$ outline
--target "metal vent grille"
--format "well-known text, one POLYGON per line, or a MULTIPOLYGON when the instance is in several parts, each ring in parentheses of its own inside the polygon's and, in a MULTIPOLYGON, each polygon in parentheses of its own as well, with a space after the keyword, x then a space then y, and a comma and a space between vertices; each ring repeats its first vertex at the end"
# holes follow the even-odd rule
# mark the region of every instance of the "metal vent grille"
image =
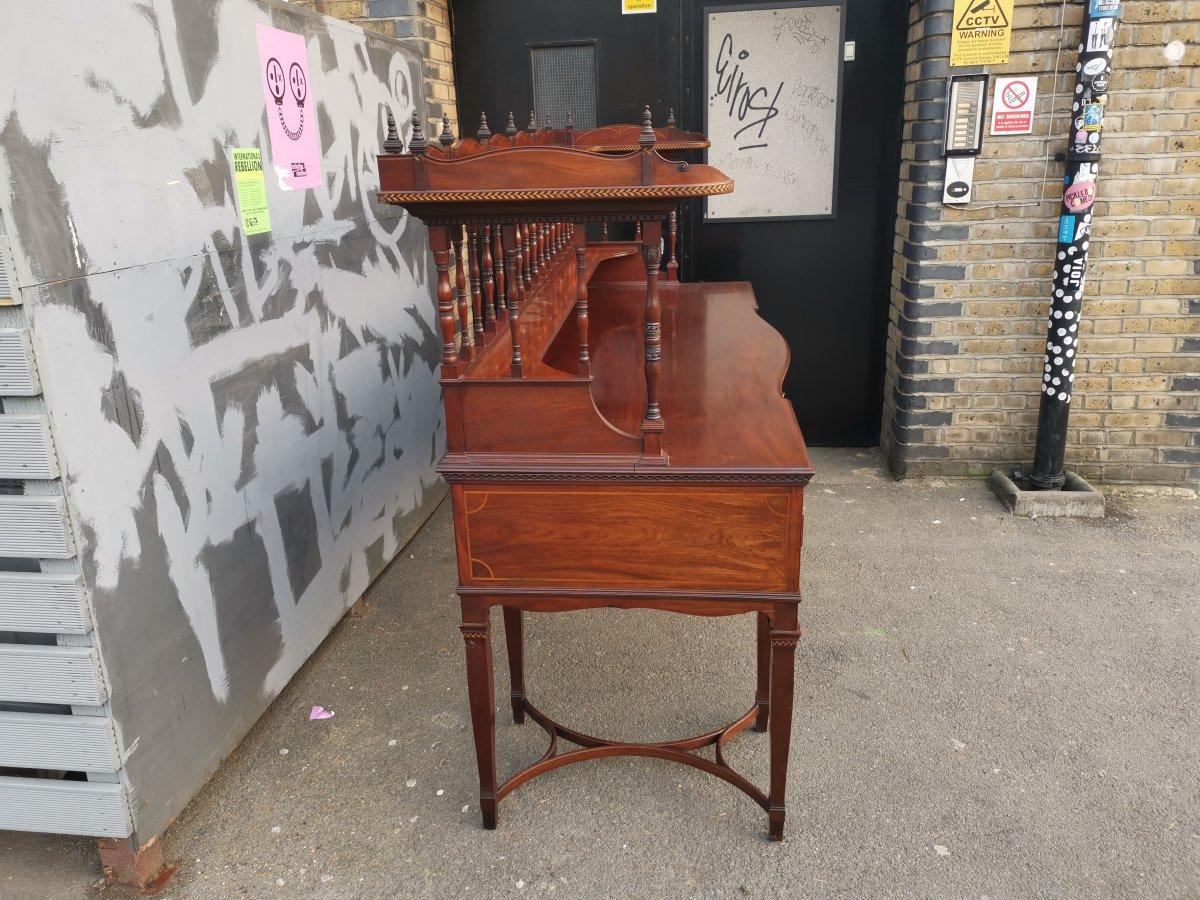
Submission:
POLYGON ((3 255, 0 255, 0 301, 12 298, 12 291, 3 255))
POLYGON ((45 416, 0 415, 0 479, 50 479, 58 477, 59 469, 51 438, 48 421, 45 416))
POLYGON ((576 130, 596 128, 596 85, 595 46, 592 42, 531 47, 531 76, 535 112, 539 126, 544 126, 548 115, 554 126, 560 128, 565 125, 568 112, 572 115, 576 130))
POLYGON ((74 557, 75 547, 67 522, 65 500, 60 496, 0 496, 0 557, 20 557, 60 559, 74 557))
POLYGON ((27 329, 0 329, 0 395, 21 396, 32 396, 41 393, 41 386, 38 377, 31 344, 27 329))

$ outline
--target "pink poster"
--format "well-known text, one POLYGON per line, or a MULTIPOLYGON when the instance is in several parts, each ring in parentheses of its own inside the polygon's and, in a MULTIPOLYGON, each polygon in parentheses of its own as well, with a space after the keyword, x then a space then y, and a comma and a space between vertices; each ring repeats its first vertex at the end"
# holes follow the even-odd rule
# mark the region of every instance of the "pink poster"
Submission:
POLYGON ((309 74, 307 46, 303 36, 262 25, 256 25, 260 64, 259 73, 266 102, 270 136, 271 161, 281 186, 287 189, 302 189, 321 186, 320 149, 314 101, 309 95, 309 74))

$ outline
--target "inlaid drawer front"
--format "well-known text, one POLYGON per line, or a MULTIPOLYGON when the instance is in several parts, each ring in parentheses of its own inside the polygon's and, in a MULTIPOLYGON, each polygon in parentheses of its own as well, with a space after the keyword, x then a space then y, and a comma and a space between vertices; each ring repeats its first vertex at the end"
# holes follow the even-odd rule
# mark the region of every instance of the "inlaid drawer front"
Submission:
POLYGON ((800 546, 798 496, 793 500, 789 489, 706 486, 657 487, 641 486, 463 486, 459 501, 466 528, 461 571, 470 583, 542 586, 633 587, 667 589, 787 591, 800 546))

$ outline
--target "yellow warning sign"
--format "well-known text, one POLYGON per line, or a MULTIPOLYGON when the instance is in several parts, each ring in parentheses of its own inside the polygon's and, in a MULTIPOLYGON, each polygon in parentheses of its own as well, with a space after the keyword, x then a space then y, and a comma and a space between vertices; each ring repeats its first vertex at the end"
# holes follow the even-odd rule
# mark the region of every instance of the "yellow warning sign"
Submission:
POLYGON ((630 14, 653 13, 657 12, 657 0, 622 0, 622 14, 630 14))
POLYGON ((1014 0, 955 0, 953 11, 953 25, 950 66, 973 66, 1007 62, 1010 50, 1014 0))

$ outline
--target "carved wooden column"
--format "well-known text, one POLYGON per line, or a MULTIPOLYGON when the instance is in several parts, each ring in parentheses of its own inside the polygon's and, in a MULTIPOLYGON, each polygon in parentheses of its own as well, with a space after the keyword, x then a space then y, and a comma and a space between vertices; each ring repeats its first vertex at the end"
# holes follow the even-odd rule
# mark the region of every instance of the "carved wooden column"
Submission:
POLYGON ((777 603, 772 614, 770 633, 771 652, 769 737, 770 743, 769 834, 772 840, 782 840, 785 818, 785 795, 787 776, 787 765, 791 731, 794 682, 794 654, 800 635, 797 620, 797 608, 795 603, 777 603))
POLYGON ((642 252, 647 278, 647 290, 644 317, 644 348, 647 403, 642 425, 643 441, 643 462, 666 464, 667 460, 662 442, 664 424, 659 402, 659 389, 661 370, 662 338, 661 331, 661 304, 659 294, 659 273, 662 255, 661 240, 662 223, 659 219, 644 222, 642 229, 642 252))
POLYGON ((508 314, 512 344, 512 352, 511 369, 513 377, 521 378, 522 373, 522 360, 520 346, 518 292, 519 277, 517 262, 518 252, 517 225, 507 224, 502 227, 502 241, 507 265, 508 291, 508 314))
POLYGON ((531 290, 533 283, 533 273, 530 267, 530 227, 528 223, 523 223, 519 226, 521 270, 523 283, 525 291, 531 290))
POLYGON ((536 284, 541 276, 540 255, 540 223, 531 223, 528 227, 529 234, 528 239, 529 248, 528 251, 530 262, 530 274, 531 284, 536 284))
POLYGON ((459 319, 460 355, 465 361, 471 359, 472 337, 470 319, 467 267, 464 251, 463 229, 460 224, 453 227, 452 239, 456 260, 456 295, 459 319))
POLYGON ((429 227, 429 242, 434 259, 437 276, 437 303, 439 324, 443 345, 441 377, 446 378, 457 377, 458 357, 455 344, 454 297, 449 278, 449 250, 450 244, 449 229, 441 224, 429 227))
POLYGON ((461 598, 462 620, 460 627, 465 642, 469 699, 479 774, 481 811, 484 827, 490 829, 496 828, 496 792, 494 676, 490 632, 489 608, 477 599, 461 598))
POLYGON ((480 232, 481 244, 481 261, 482 269, 481 273, 484 305, 484 328, 489 333, 494 333, 496 320, 494 304, 495 292, 495 278, 493 266, 492 245, 492 229, 490 225, 477 226, 480 232))
POLYGON ((496 314, 497 320, 507 315, 505 305, 507 294, 506 267, 501 235, 501 226, 498 224, 493 227, 492 237, 495 269, 496 297, 496 314))
POLYGON ((666 276, 668 281, 679 282, 678 273, 679 265, 676 254, 677 242, 677 211, 672 209, 668 218, 667 241, 667 255, 666 276))
POLYGON ((609 237, 608 222, 604 221, 602 224, 602 242, 606 243, 609 242, 609 237))
POLYGON ((580 377, 590 377, 590 359, 588 337, 589 318, 588 313, 588 292, 586 276, 586 231, 583 222, 574 225, 574 248, 576 260, 577 282, 577 302, 576 307, 579 342, 578 373, 580 377))
POLYGON ((468 226, 467 246, 469 258, 469 267, 471 302, 473 321, 474 343, 482 346, 484 331, 484 315, 481 288, 481 270, 479 256, 479 227, 473 224, 468 226))

